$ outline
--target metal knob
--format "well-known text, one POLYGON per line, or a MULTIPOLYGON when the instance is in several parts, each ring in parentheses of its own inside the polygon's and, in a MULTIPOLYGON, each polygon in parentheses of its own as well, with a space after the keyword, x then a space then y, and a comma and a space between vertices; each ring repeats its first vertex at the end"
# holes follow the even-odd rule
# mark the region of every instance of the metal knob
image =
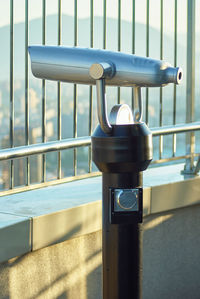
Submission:
POLYGON ((114 192, 114 210, 115 212, 132 211, 138 211, 139 209, 138 199, 139 195, 139 190, 137 189, 116 189, 114 192))

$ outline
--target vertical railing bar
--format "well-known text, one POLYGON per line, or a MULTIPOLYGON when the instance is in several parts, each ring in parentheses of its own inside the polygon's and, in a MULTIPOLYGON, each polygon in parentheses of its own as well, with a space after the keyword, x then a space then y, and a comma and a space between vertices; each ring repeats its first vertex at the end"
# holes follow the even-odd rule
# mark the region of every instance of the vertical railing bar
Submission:
MULTIPOLYGON (((135 54, 135 0, 133 0, 132 3, 132 54, 135 54)), ((132 110, 134 106, 134 90, 132 87, 132 94, 131 96, 132 110)))
MULTIPOLYGON (((93 48, 94 40, 94 0, 90 0, 90 47, 93 48)), ((93 117, 93 89, 91 85, 89 88, 89 133, 90 137, 92 133, 93 117)), ((89 148, 89 172, 92 172, 92 158, 91 145, 89 148)))
MULTIPOLYGON (((118 51, 121 51, 121 0, 118 0, 118 51)), ((120 91, 120 87, 118 87, 117 90, 117 101, 119 105, 120 103, 120 98, 121 96, 120 91)))
MULTIPOLYGON (((46 142, 46 83, 44 79, 42 81, 42 142, 46 142)), ((46 41, 46 0, 43 0, 42 15, 42 44, 45 45, 46 41)), ((46 156, 44 153, 42 156, 42 181, 45 182, 46 180, 46 156)))
POLYGON ((107 0, 104 0, 103 5, 103 49, 106 49, 106 33, 107 17, 107 9, 106 11, 107 4, 107 0))
MULTIPOLYGON (((73 120, 73 137, 76 138, 77 138, 77 86, 78 85, 74 84, 74 103, 73 120)), ((78 23, 77 6, 77 0, 74 0, 74 46, 77 46, 78 42, 78 23)), ((74 149, 74 176, 76 176, 77 172, 77 149, 74 149)))
MULTIPOLYGON (((160 60, 164 59, 163 58, 163 0, 161 0, 160 3, 160 60)), ((161 86, 160 88, 160 103, 159 120, 159 125, 162 126, 163 124, 163 91, 161 86)), ((163 147, 163 136, 160 136, 159 141, 159 159, 163 158, 162 157, 163 147)))
MULTIPOLYGON (((188 0, 187 3, 188 12, 187 19, 187 79, 186 88, 187 92, 186 97, 186 123, 193 122, 194 120, 195 112, 194 114, 195 102, 195 0, 188 0)), ((192 158, 186 159, 185 172, 188 173, 192 173, 194 169, 194 164, 195 142, 195 136, 194 132, 191 132, 186 134, 186 154, 190 154, 192 158)))
MULTIPOLYGON (((13 147, 14 145, 14 9, 13 0, 10 0, 10 147, 13 147)), ((10 188, 11 190, 14 186, 14 162, 15 161, 11 160, 10 169, 10 188)))
MULTIPOLYGON (((174 67, 178 66, 177 65, 177 0, 175 0, 174 15, 174 67)), ((174 84, 174 89, 173 106, 173 125, 177 124, 176 123, 176 113, 177 99, 176 84, 174 84)), ((173 137, 173 157, 175 157, 176 151, 176 134, 174 134, 173 137)))
POLYGON ((135 0, 133 0, 132 3, 132 54, 135 54, 135 0))
MULTIPOLYGON (((57 118, 57 139, 60 140, 61 140, 61 84, 59 81, 57 84, 57 109, 58 113, 57 118)), ((61 6, 61 0, 58 0, 58 46, 62 45, 61 44, 61 15, 62 11, 61 6)), ((58 151, 58 159, 57 178, 60 179, 61 177, 62 166, 61 163, 61 151, 58 151)))
MULTIPOLYGON (((28 54, 29 34, 29 11, 28 0, 26 0, 25 5, 25 144, 28 145, 29 145, 29 83, 28 70, 29 72, 28 63, 28 54)), ((30 161, 28 156, 26 159, 26 185, 28 186, 30 183, 30 161)))
MULTIPOLYGON (((146 56, 149 57, 149 0, 147 0, 146 4, 147 8, 146 13, 146 56)), ((149 90, 150 89, 146 88, 146 104, 145 119, 148 126, 149 121, 149 117, 148 113, 149 107, 149 90)))

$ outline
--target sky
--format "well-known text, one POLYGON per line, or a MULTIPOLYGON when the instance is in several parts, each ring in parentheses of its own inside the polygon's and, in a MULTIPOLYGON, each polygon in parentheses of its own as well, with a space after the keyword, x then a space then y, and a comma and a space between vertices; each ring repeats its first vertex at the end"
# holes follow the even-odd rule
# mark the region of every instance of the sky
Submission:
MULTIPOLYGON (((174 32, 174 4, 175 0, 163 0, 164 20, 163 18, 164 28, 165 32, 174 32)), ((156 28, 160 28, 160 0, 149 0, 150 4, 150 26, 156 28)), ((187 0, 178 0, 178 32, 186 32, 186 28, 185 19, 187 9, 187 0)), ((24 22, 25 0, 14 0, 14 22, 17 23, 24 22)), ((29 0, 29 19, 40 18, 42 13, 42 0, 29 0)), ((0 0, 0 27, 4 26, 9 24, 9 0, 0 0)), ((136 22, 142 23, 146 23, 146 0, 135 0, 136 6, 136 22)), ((132 21, 132 0, 121 0, 121 17, 123 20, 132 21)), ((90 11, 90 0, 78 0, 78 18, 85 18, 89 17, 90 11)), ((107 17, 117 18, 118 12, 118 0, 107 0, 107 17)), ((73 15, 74 11, 74 0, 62 0, 62 13, 69 15, 73 15)), ((58 9, 58 0, 46 0, 46 11, 47 15, 56 14, 58 9)), ((99 16, 103 16, 103 0, 94 0, 94 15, 99 16)), ((200 1, 197 1, 197 11, 200 11, 200 1)), ((200 19, 197 15, 197 23, 199 19, 200 19)))

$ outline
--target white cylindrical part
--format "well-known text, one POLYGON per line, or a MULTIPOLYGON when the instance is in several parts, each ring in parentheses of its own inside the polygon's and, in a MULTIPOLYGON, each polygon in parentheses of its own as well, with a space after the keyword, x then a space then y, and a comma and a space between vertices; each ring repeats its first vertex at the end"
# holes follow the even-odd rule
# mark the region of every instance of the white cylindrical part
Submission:
POLYGON ((173 83, 178 84, 182 77, 182 70, 179 68, 172 68, 169 64, 162 61, 152 59, 119 52, 113 52, 105 50, 100 50, 76 47, 48 46, 30 46, 29 51, 31 59, 31 67, 34 76, 41 78, 58 81, 69 82, 92 85, 96 83, 95 79, 90 76, 90 67, 94 64, 108 64, 112 66, 112 76, 105 80, 106 85, 121 86, 144 86, 149 87, 165 85, 169 83, 173 83))

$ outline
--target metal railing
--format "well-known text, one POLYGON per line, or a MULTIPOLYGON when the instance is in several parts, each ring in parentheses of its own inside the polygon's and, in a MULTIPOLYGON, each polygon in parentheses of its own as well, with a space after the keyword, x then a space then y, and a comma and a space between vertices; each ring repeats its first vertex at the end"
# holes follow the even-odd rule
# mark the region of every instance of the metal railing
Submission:
MULTIPOLYGON (((10 160, 9 171, 7 164, 1 167, 2 173, 8 171, 6 176, 10 181, 9 186, 2 185, 1 195, 15 192, 19 192, 61 182, 97 175, 92 165, 90 143, 91 145, 90 137, 97 121, 95 117, 94 111, 96 107, 95 95, 93 87, 89 85, 88 96, 88 117, 84 116, 84 122, 87 121, 87 133, 85 137, 80 137, 78 133, 79 117, 78 111, 79 107, 79 85, 73 84, 72 111, 72 138, 63 138, 62 133, 63 126, 62 121, 62 102, 65 96, 62 91, 63 85, 57 82, 56 132, 52 138, 57 140, 52 141, 48 141, 47 134, 47 95, 48 87, 45 80, 42 80, 41 89, 41 108, 42 112, 41 123, 41 141, 35 140, 33 145, 31 139, 30 117, 32 112, 30 105, 30 83, 32 79, 29 68, 28 46, 31 42, 30 29, 30 0, 25 0, 25 15, 24 30, 25 44, 24 99, 25 114, 24 123, 24 144, 20 144, 21 146, 16 147, 15 136, 15 98, 14 53, 16 42, 14 45, 15 35, 14 11, 15 0, 10 0, 10 76, 9 80, 10 84, 9 92, 10 96, 10 107, 9 148, 0 150, 0 159, 1 163, 10 160), (36 184, 31 183, 32 163, 29 156, 42 154, 41 162, 37 165, 40 179, 36 179, 36 184), (66 157, 60 151, 73 149, 73 166, 71 170, 67 175, 63 174, 63 162, 66 157), (57 158, 54 157, 53 166, 56 171, 53 180, 48 180, 47 161, 47 154, 52 151, 57 152, 57 158), (79 147, 88 147, 87 154, 84 154, 84 172, 79 173, 78 160, 79 155, 78 150, 79 147), (15 183, 15 168, 19 172, 23 172, 24 178, 23 184, 15 183), (18 169, 19 165, 15 166, 15 158, 25 159, 22 169, 18 169)), ((163 118, 164 112, 164 95, 161 87, 159 91, 158 112, 157 124, 160 126, 152 129, 153 136, 159 136, 159 142, 157 148, 158 155, 154 159, 154 163, 160 163, 172 161, 179 159, 186 159, 186 171, 191 172, 194 167, 194 159, 199 155, 195 151, 195 131, 200 130, 200 122, 195 121, 194 115, 195 93, 195 66, 194 62, 195 56, 195 0, 187 0, 187 21, 188 26, 187 31, 187 70, 186 115, 186 124, 177 124, 177 88, 175 84, 173 89, 172 110, 172 121, 171 125, 165 126, 163 118), (177 154, 177 133, 186 133, 186 138, 185 153, 177 154), (171 152, 167 157, 163 155, 164 141, 164 135, 172 134, 171 152)), ((173 8, 174 14, 173 45, 173 59, 172 63, 177 67, 178 53, 178 10, 182 8, 178 1, 174 0, 173 8)), ((115 50, 121 51, 122 47, 123 28, 122 9, 125 0, 115 0, 118 6, 116 19, 117 45, 115 50)), ((130 50, 133 54, 136 53, 137 42, 136 33, 137 29, 136 14, 141 12, 136 11, 137 0, 132 0, 131 5, 132 19, 130 25, 131 31, 130 50)), ((107 49, 107 43, 111 37, 108 33, 108 21, 111 22, 108 16, 107 1, 102 0, 102 14, 101 18, 102 26, 102 48, 107 49)), ((159 55, 158 59, 164 59, 164 41, 165 37, 164 24, 164 4, 163 0, 157 0, 160 7, 158 18, 160 18, 159 33, 159 55)), ((90 0, 89 5, 89 25, 88 29, 89 41, 88 47, 95 47, 95 34, 97 34, 95 24, 94 1, 90 0)), ((146 22, 145 26, 146 36, 146 56, 150 56, 151 32, 151 27, 150 16, 151 8, 150 1, 146 0, 146 22)), ((78 15, 79 1, 75 0, 74 3, 73 26, 73 45, 76 46, 80 45, 78 31, 80 19, 78 15)), ((57 0, 57 44, 61 46, 63 33, 62 22, 63 18, 62 5, 62 0, 57 0)), ((46 0, 42 0, 42 12, 41 25, 42 37, 41 44, 45 45, 47 40, 47 13, 46 0)), ((145 93, 145 120, 152 128, 150 112, 152 97, 147 87, 145 93)), ((124 101, 121 88, 117 87, 116 103, 120 103, 124 101)), ((133 107, 134 105, 134 95, 132 90, 130 98, 133 107)), ((185 97, 182 90, 181 97, 185 97)))

